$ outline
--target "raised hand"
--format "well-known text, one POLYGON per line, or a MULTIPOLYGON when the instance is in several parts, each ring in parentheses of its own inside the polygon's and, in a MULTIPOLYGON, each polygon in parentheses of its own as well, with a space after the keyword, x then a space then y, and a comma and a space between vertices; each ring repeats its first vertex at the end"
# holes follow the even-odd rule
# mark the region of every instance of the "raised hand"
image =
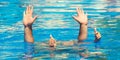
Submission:
POLYGON ((78 42, 83 42, 81 41, 86 40, 87 36, 87 27, 88 21, 87 14, 84 14, 84 11, 79 9, 79 8, 76 9, 77 13, 77 16, 73 16, 73 17, 80 25, 79 33, 78 38, 78 42))
POLYGON ((50 35, 49 46, 52 47, 56 47, 56 40, 54 39, 52 35, 50 35))
POLYGON ((96 28, 94 28, 94 32, 97 39, 101 38, 101 36, 100 32, 98 32, 96 28))
POLYGON ((32 17, 33 13, 33 7, 31 6, 27 6, 26 11, 24 11, 23 16, 23 22, 24 26, 27 26, 32 25, 35 20, 36 20, 37 16, 32 17))
POLYGON ((86 13, 85 15, 83 10, 79 10, 81 9, 79 8, 76 9, 77 13, 77 16, 73 16, 73 17, 78 23, 83 24, 87 24, 88 22, 87 14, 86 13))

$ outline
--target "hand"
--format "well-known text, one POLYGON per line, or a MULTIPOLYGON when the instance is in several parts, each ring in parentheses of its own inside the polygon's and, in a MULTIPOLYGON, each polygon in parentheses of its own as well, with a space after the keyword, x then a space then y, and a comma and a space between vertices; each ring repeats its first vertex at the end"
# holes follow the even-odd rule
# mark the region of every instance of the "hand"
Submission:
POLYGON ((97 39, 101 38, 101 36, 100 32, 98 32, 97 31, 96 36, 97 39))
POLYGON ((77 13, 77 16, 73 16, 73 17, 78 23, 83 24, 87 24, 88 22, 87 14, 84 14, 84 11, 79 9, 79 8, 76 9, 77 13))
POLYGON ((101 36, 100 31, 99 33, 95 27, 94 29, 94 33, 97 39, 101 38, 101 36))
POLYGON ((32 17, 33 11, 33 7, 31 6, 27 6, 26 11, 24 11, 23 15, 24 13, 23 18, 24 16, 23 21, 24 26, 29 26, 30 25, 31 26, 36 19, 37 17, 38 16, 32 17))
POLYGON ((56 40, 51 36, 53 35, 50 35, 49 46, 52 47, 56 47, 56 40))

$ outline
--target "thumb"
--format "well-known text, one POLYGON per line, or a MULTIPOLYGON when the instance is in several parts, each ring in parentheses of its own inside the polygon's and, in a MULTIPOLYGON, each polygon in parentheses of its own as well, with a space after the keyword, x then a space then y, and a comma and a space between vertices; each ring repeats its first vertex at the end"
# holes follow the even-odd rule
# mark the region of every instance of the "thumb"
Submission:
POLYGON ((34 22, 36 20, 38 16, 34 16, 33 19, 34 22))
POLYGON ((71 16, 76 20, 77 18, 77 16, 71 16))

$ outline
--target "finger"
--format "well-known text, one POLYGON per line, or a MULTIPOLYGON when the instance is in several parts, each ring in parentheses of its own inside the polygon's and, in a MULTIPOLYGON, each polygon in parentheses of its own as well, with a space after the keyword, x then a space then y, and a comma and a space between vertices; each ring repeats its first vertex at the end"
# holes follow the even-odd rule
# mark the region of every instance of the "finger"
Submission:
POLYGON ((84 16, 88 21, 89 19, 88 18, 88 14, 86 13, 85 12, 84 16))
POLYGON ((28 12, 30 12, 30 4, 28 7, 28 12))
POLYGON ((84 14, 84 10, 82 9, 81 8, 81 13, 84 14))
POLYGON ((79 9, 80 10, 80 14, 83 16, 85 16, 84 10, 82 8, 81 10, 79 9))
POLYGON ((78 8, 78 11, 81 13, 83 9, 78 8))
POLYGON ((29 11, 31 11, 32 6, 30 4, 29 7, 29 11))
POLYGON ((71 16, 76 20, 77 20, 77 16, 71 16))
POLYGON ((35 21, 36 20, 38 16, 34 16, 33 20, 35 21))
POLYGON ((77 14, 80 15, 80 13, 79 8, 76 8, 77 14))
POLYGON ((28 13, 28 5, 26 8, 26 13, 28 13))
POLYGON ((33 7, 32 5, 30 11, 32 15, 33 12, 33 7))
POLYGON ((80 12, 80 16, 82 14, 84 14, 84 13, 83 9, 78 8, 78 11, 80 12))

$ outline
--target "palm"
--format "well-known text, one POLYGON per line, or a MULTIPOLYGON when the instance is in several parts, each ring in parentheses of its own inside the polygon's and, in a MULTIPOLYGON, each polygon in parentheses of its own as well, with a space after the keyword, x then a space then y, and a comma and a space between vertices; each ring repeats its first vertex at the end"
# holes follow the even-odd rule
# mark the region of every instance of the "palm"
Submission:
POLYGON ((73 16, 74 19, 78 22, 82 24, 87 24, 88 22, 87 16, 88 15, 84 14, 84 11, 79 9, 80 8, 75 9, 77 10, 77 16, 73 16))
POLYGON ((35 20, 36 20, 37 16, 33 17, 32 16, 33 11, 33 7, 28 6, 25 12, 24 13, 23 23, 25 26, 32 25, 35 20))

